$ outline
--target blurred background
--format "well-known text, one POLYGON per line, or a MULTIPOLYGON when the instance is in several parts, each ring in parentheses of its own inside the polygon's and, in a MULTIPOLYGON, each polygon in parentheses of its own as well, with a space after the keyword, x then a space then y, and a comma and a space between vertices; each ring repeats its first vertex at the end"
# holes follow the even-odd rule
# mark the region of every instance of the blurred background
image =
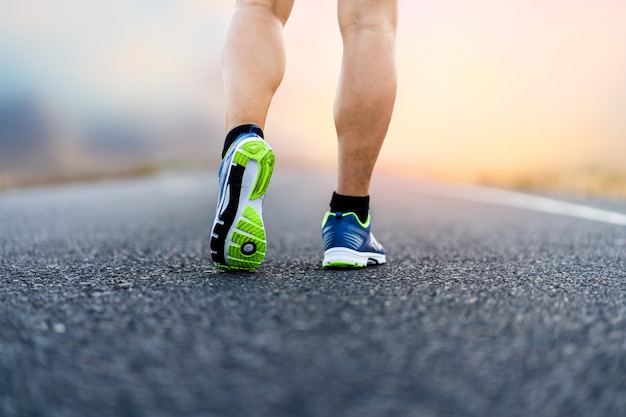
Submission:
MULTIPOLYGON (((534 190, 550 190, 626 197, 626 3, 622 0, 527 0, 523 2, 510 0, 399 0, 400 18, 397 43, 399 87, 395 113, 386 143, 379 160, 378 171, 407 176, 431 177, 534 190)), ((221 74, 221 42, 234 1, 202 0, 56 0, 1 0, 0 5, 0 187, 149 173, 174 169, 216 169, 224 132, 221 74)), ((278 166, 306 166, 332 170, 336 156, 332 108, 341 55, 341 42, 336 23, 336 2, 297 1, 285 30, 288 69, 267 121, 266 134, 276 150, 278 166)))

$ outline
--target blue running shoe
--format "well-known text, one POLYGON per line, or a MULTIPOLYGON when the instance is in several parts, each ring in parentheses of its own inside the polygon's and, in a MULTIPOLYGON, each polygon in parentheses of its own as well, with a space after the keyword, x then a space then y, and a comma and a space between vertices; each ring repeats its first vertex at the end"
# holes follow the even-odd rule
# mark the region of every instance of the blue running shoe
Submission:
POLYGON ((266 236, 262 216, 262 202, 272 175, 274 164, 274 154, 270 145, 254 132, 240 135, 230 147, 224 157, 219 170, 220 189, 215 218, 213 224, 210 245, 212 258, 217 268, 227 270, 252 270, 257 268, 264 259, 266 250, 266 236))
POLYGON ((324 268, 361 268, 370 265, 377 265, 386 263, 385 251, 382 245, 376 241, 370 230, 371 216, 369 216, 365 224, 361 223, 356 214, 351 212, 345 213, 339 212, 335 213, 327 212, 322 223, 322 236, 324 244, 324 259, 322 264, 324 268))

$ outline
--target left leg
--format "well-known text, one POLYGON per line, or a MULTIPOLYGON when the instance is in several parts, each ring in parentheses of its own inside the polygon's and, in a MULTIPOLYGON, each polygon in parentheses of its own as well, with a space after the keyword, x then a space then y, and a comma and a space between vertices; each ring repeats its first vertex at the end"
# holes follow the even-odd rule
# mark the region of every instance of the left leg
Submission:
POLYGON ((263 129, 267 113, 272 97, 282 81, 285 69, 285 54, 282 34, 282 30, 290 14, 294 0, 238 0, 227 30, 223 50, 223 72, 226 106, 226 122, 227 132, 240 125, 253 124, 263 129))
POLYGON ((285 65, 285 55, 282 37, 282 29, 290 13, 294 0, 238 0, 226 34, 223 53, 223 70, 226 106, 226 121, 228 132, 225 142, 219 174, 220 188, 217 207, 211 235, 211 255, 218 268, 229 270, 251 270, 257 268, 263 260, 266 252, 266 237, 262 214, 262 202, 273 171, 274 157, 271 147, 263 138, 262 130, 271 100, 283 77, 285 65))

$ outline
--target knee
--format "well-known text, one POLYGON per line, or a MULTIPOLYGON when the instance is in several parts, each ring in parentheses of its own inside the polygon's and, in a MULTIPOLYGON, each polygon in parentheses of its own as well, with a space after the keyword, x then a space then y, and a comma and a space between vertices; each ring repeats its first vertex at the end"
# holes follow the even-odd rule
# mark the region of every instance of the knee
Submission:
POLYGON ((293 6, 294 0, 237 0, 235 8, 244 8, 256 9, 260 12, 262 12, 277 18, 283 26, 289 18, 293 6))
POLYGON ((397 0, 339 0, 338 5, 338 20, 341 33, 344 37, 359 33, 372 31, 383 34, 386 33, 395 34, 397 23, 397 0))

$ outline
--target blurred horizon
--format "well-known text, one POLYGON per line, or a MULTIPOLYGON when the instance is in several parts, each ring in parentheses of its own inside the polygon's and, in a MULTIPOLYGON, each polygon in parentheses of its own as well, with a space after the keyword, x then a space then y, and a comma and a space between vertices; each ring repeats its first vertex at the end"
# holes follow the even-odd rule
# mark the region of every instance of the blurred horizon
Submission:
MULTIPOLYGON (((626 197, 626 31, 626 4, 620 0, 528 2, 481 0, 476 2, 400 0, 397 51, 399 86, 395 112, 376 170, 399 175, 429 177, 508 187, 626 197)), ((0 5, 0 188, 23 183, 151 171, 166 167, 216 167, 224 134, 221 50, 223 35, 234 3, 214 0, 114 0, 105 3, 90 1, 7 0, 0 5)), ((335 168, 336 148, 332 109, 341 58, 341 41, 336 23, 336 2, 296 2, 291 17, 284 30, 288 69, 268 115, 266 134, 276 151, 278 165, 335 168)))

